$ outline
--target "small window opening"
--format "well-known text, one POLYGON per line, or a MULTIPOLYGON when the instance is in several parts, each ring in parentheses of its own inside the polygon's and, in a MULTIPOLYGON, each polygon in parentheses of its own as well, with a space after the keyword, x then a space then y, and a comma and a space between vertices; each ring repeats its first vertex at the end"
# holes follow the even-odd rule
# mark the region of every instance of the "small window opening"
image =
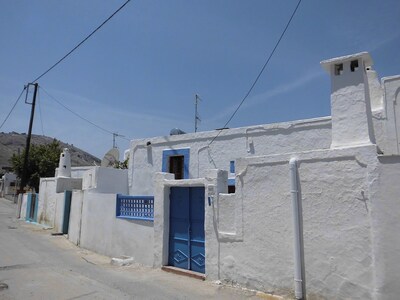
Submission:
POLYGON ((63 157, 66 155, 62 154, 62 158, 63 157))
POLYGON ((235 185, 228 185, 228 192, 229 194, 234 193, 235 193, 235 185))
POLYGON ((179 180, 184 178, 184 157, 183 155, 181 156, 170 156, 169 159, 169 173, 171 173, 175 174, 175 179, 179 180))
POLYGON ((343 65, 342 63, 340 64, 335 64, 334 67, 335 75, 341 75, 343 71, 343 65))
POLYGON ((351 60, 350 69, 351 67, 351 72, 357 71, 358 67, 359 67, 358 60, 353 60, 352 62, 351 60))

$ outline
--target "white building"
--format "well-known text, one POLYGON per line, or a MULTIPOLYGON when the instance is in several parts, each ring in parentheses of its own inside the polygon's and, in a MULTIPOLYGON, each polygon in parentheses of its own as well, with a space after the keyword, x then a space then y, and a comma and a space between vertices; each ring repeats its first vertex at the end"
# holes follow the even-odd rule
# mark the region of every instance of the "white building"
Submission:
POLYGON ((7 172, 0 178, 0 197, 4 197, 10 195, 14 195, 16 194, 17 182, 17 178, 16 174, 7 172))
POLYGON ((377 75, 372 69, 372 60, 368 53, 358 53, 321 62, 332 81, 331 102, 332 116, 314 119, 223 130, 215 141, 216 131, 135 140, 131 142, 129 168, 128 172, 104 168, 84 172, 82 190, 73 190, 69 218, 69 239, 80 246, 111 256, 132 256, 137 263, 155 267, 172 266, 204 273, 207 280, 220 280, 279 295, 296 295, 297 299, 307 294, 308 298, 397 299, 400 277, 396 267, 400 257, 400 243, 398 215, 400 208, 400 166, 399 135, 400 113, 396 107, 400 92, 400 76, 384 78, 379 82, 377 75))

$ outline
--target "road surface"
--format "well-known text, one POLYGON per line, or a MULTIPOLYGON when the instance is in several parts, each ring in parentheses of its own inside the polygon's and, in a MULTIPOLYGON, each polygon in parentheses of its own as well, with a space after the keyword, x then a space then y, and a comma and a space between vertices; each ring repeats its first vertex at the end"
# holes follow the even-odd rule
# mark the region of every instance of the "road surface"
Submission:
POLYGON ((223 286, 162 271, 140 266, 118 267, 110 264, 110 258, 76 247, 63 236, 52 236, 49 231, 38 225, 31 224, 16 219, 16 205, 4 198, 0 198, 0 299, 63 299, 67 300, 78 299, 199 299, 260 299, 258 295, 254 292, 223 286))

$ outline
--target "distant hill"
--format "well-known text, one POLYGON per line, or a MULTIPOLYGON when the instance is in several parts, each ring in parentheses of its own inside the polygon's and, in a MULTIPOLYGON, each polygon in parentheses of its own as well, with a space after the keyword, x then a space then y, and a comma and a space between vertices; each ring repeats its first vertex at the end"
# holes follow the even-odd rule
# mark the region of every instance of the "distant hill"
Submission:
MULTIPOLYGON (((20 151, 22 152, 26 145, 26 137, 27 137, 25 133, 21 134, 15 132, 5 133, 0 131, 0 173, 4 173, 4 168, 10 167, 11 165, 9 161, 13 153, 17 153, 20 151)), ((59 140, 61 148, 69 148, 71 156, 71 166, 93 166, 95 162, 98 166, 100 163, 100 159, 72 145, 66 144, 59 140)), ((54 139, 50 137, 37 135, 32 135, 31 144, 39 145, 51 143, 54 139)))

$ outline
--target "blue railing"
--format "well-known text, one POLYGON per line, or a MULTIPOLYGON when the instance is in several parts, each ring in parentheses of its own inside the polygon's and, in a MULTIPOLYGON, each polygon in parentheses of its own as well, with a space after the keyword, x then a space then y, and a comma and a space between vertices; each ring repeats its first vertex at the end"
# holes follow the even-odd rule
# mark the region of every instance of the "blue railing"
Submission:
POLYGON ((133 196, 117 194, 116 201, 116 217, 119 218, 132 219, 141 220, 154 221, 154 196, 133 196))

